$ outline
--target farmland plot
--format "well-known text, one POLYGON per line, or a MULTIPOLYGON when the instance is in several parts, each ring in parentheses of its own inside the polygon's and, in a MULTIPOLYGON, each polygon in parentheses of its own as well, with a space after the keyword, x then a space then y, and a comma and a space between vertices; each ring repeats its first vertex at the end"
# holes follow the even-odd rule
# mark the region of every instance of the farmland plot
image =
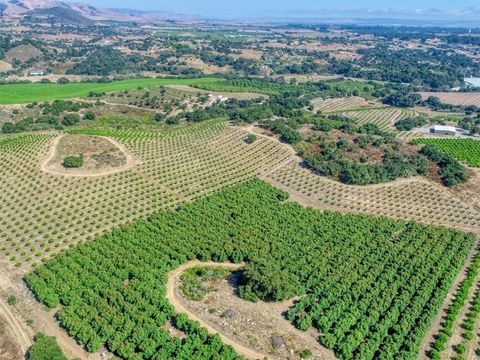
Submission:
POLYGON ((165 297, 167 274, 190 260, 246 262, 244 278, 240 292, 245 299, 279 301, 299 296, 299 300, 287 311, 287 317, 300 330, 316 327, 321 335, 319 340, 322 345, 333 350, 340 359, 370 359, 375 358, 416 359, 420 344, 462 265, 468 256, 475 241, 474 235, 452 230, 381 218, 316 211, 286 202, 287 195, 261 181, 252 181, 222 191, 182 207, 174 212, 162 212, 145 221, 124 227, 96 240, 78 246, 55 258, 28 276, 26 280, 39 299, 51 309, 63 304, 57 315, 64 328, 91 352, 104 346, 123 359, 237 359, 231 348, 225 348, 221 341, 182 314, 176 315, 165 297), (181 339, 170 334, 164 329, 168 320, 184 333, 181 339))
POLYGON ((227 92, 209 91, 201 89, 186 85, 170 85, 166 87, 176 90, 180 92, 185 92, 191 94, 206 94, 216 96, 222 96, 239 100, 250 100, 258 98, 264 98, 267 96, 259 93, 249 92, 227 92))
POLYGON ((420 94, 424 100, 425 100, 432 96, 439 98, 441 102, 448 104, 460 106, 467 106, 471 105, 480 107, 480 92, 470 92, 472 93, 464 92, 421 92, 420 94))
POLYGON ((43 172, 39 164, 46 157, 55 135, 49 134, 31 134, 6 138, 0 141, 0 181, 2 185, 0 192, 0 248, 5 257, 18 266, 29 264, 35 265, 45 257, 71 245, 94 237, 111 228, 148 215, 161 209, 175 207, 184 202, 251 178, 275 166, 288 157, 288 151, 279 145, 265 139, 258 139, 254 144, 246 144, 243 140, 246 132, 227 126, 224 122, 208 121, 203 123, 181 128, 165 133, 129 130, 101 130, 79 131, 93 135, 104 135, 119 139, 139 162, 133 169, 119 173, 97 177, 67 177, 43 172))
POLYGON ((471 167, 480 168, 480 141, 472 139, 439 139, 427 138, 425 139, 416 140, 420 143, 425 144, 429 144, 434 145, 442 150, 446 153, 451 156, 457 160, 466 164, 471 167))
POLYGON ((411 131, 403 131, 399 132, 395 130, 394 126, 395 122, 408 117, 412 117, 417 115, 417 113, 413 111, 396 108, 385 108, 383 109, 379 109, 365 110, 342 112, 340 114, 352 119, 360 125, 367 124, 374 124, 384 131, 396 131, 397 136, 408 139, 420 136, 416 133, 411 131))
POLYGON ((274 185, 297 196, 299 200, 310 206, 341 211, 392 217, 397 219, 414 220, 424 223, 442 225, 476 232, 480 231, 480 213, 473 207, 463 202, 437 186, 427 181, 419 179, 401 180, 389 184, 368 186, 357 186, 347 185, 319 176, 304 168, 300 167, 295 160, 290 163, 263 177, 274 185))

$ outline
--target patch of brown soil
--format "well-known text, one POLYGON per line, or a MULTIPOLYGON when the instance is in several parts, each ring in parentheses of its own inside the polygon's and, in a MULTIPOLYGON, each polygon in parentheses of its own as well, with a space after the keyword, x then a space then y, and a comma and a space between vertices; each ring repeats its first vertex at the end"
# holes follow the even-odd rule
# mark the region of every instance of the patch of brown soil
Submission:
POLYGON ((32 58, 42 55, 41 51, 35 47, 31 45, 20 45, 14 48, 13 48, 6 52, 5 57, 6 62, 11 62, 14 58, 24 62, 32 58))
POLYGON ((131 168, 135 165, 135 161, 132 156, 123 145, 112 139, 104 137, 85 135, 63 135, 56 138, 52 144, 48 155, 41 165, 43 171, 59 175, 74 176, 102 176, 127 170, 131 168), (82 156, 84 160, 84 166, 74 169, 68 169, 63 166, 63 162, 64 158, 70 156, 82 156))
POLYGON ((11 69, 12 69, 12 65, 10 63, 3 61, 0 60, 0 72, 5 72, 11 69))
POLYGON ((24 355, 20 345, 15 338, 10 332, 14 330, 10 328, 6 320, 2 316, 0 319, 0 360, 15 360, 22 359, 24 355))

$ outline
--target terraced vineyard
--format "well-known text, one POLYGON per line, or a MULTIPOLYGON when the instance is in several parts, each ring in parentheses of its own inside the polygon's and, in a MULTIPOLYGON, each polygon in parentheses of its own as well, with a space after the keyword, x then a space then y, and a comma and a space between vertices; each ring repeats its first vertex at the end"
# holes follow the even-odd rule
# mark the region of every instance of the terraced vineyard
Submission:
POLYGON ((480 232, 480 213, 472 207, 455 198, 441 188, 427 181, 418 179, 404 180, 383 185, 363 186, 355 186, 347 185, 315 175, 309 170, 299 167, 295 160, 287 165, 278 169, 264 177, 267 181, 295 195, 307 205, 321 208, 341 211, 392 217, 397 219, 414 220, 424 223, 449 226, 470 231, 480 232))
POLYGON ((111 228, 148 215, 161 209, 173 208, 184 202, 207 194, 226 186, 247 180, 265 170, 270 169, 286 159, 289 154, 283 147, 266 139, 259 139, 252 144, 244 143, 245 131, 229 127, 224 122, 209 121, 164 133, 129 130, 105 130, 75 131, 95 135, 108 135, 121 141, 135 156, 140 164, 128 171, 96 178, 67 177, 45 173, 40 170, 39 162, 46 154, 55 136, 51 134, 22 135, 0 141, 0 181, 2 185, 0 192, 0 248, 5 257, 18 266, 29 264, 35 265, 45 257, 71 245, 94 237, 111 228))
MULTIPOLYGON (((390 131, 395 130, 394 126, 395 122, 408 117, 417 115, 415 111, 393 108, 385 108, 383 109, 362 110, 356 111, 342 112, 340 114, 350 118, 361 124, 374 124, 384 131, 390 131)), ((397 136, 405 138, 413 138, 418 136, 417 133, 404 131, 405 132, 397 132, 397 136)))
MULTIPOLYGON (((386 107, 380 104, 373 104, 360 97, 349 97, 351 98, 317 99, 312 101, 315 111, 319 110, 325 113, 333 113, 345 116, 352 119, 359 124, 365 124, 369 123, 377 125, 381 129, 387 131, 391 131, 395 130, 394 126, 395 122, 404 118, 418 115, 415 111, 390 107, 386 107)), ((410 138, 418 137, 417 133, 404 131, 406 132, 397 132, 397 136, 409 139, 410 138)))
POLYGON ((469 166, 478 168, 480 165, 480 141, 471 139, 439 139, 428 138, 416 140, 418 143, 425 144, 429 144, 434 145, 442 150, 457 160, 466 164, 469 166))

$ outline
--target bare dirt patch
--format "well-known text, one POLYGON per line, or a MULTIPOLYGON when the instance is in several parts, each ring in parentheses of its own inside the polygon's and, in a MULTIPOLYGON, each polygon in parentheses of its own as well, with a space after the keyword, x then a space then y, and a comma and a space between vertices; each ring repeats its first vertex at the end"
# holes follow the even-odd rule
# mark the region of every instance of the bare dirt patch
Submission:
POLYGON ((10 63, 3 61, 0 60, 0 72, 5 72, 11 69, 12 69, 12 65, 10 63))
POLYGON ((14 360, 21 359, 30 345, 31 338, 23 332, 22 327, 13 313, 13 307, 0 299, 0 360, 14 360))
POLYGON ((84 135, 62 135, 54 140, 52 144, 48 155, 41 165, 43 171, 59 175, 76 176, 102 176, 127 170, 131 168, 135 165, 135 161, 133 157, 124 146, 112 139, 104 137, 84 135), (83 157, 83 165, 78 168, 66 168, 63 163, 65 158, 70 156, 83 157))
POLYGON ((299 352, 308 348, 313 352, 309 359, 335 359, 334 353, 322 347, 318 342, 319 333, 312 329, 306 332, 296 329, 289 321, 284 318, 283 313, 293 304, 293 300, 281 302, 269 303, 264 302, 252 303, 238 298, 237 291, 238 271, 242 265, 232 264, 200 263, 196 260, 183 265, 169 275, 167 287, 167 298, 178 312, 186 313, 192 319, 198 321, 212 333, 219 333, 223 341, 233 347, 239 353, 249 358, 256 359, 267 357, 271 359, 300 359, 299 352), (208 287, 212 290, 200 301, 187 300, 183 297, 181 289, 181 274, 187 269, 199 266, 212 266, 226 267, 234 271, 232 277, 228 280, 216 280, 208 283, 208 287))
POLYGON ((31 45, 20 45, 14 48, 13 48, 6 52, 5 56, 5 60, 10 63, 13 59, 17 59, 23 62, 27 61, 32 58, 42 55, 41 51, 35 47, 31 45))

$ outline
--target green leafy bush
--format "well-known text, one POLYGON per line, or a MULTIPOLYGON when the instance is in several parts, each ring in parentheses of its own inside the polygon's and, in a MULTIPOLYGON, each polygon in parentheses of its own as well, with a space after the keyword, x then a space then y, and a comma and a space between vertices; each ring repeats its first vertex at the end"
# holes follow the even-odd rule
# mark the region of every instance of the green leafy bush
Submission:
POLYGON ((79 168, 83 166, 84 162, 83 156, 67 156, 69 157, 65 157, 63 161, 63 166, 67 168, 79 168))
POLYGON ((55 337, 47 336, 42 333, 38 333, 35 337, 34 343, 30 349, 27 354, 27 359, 32 360, 68 360, 57 343, 55 337))

